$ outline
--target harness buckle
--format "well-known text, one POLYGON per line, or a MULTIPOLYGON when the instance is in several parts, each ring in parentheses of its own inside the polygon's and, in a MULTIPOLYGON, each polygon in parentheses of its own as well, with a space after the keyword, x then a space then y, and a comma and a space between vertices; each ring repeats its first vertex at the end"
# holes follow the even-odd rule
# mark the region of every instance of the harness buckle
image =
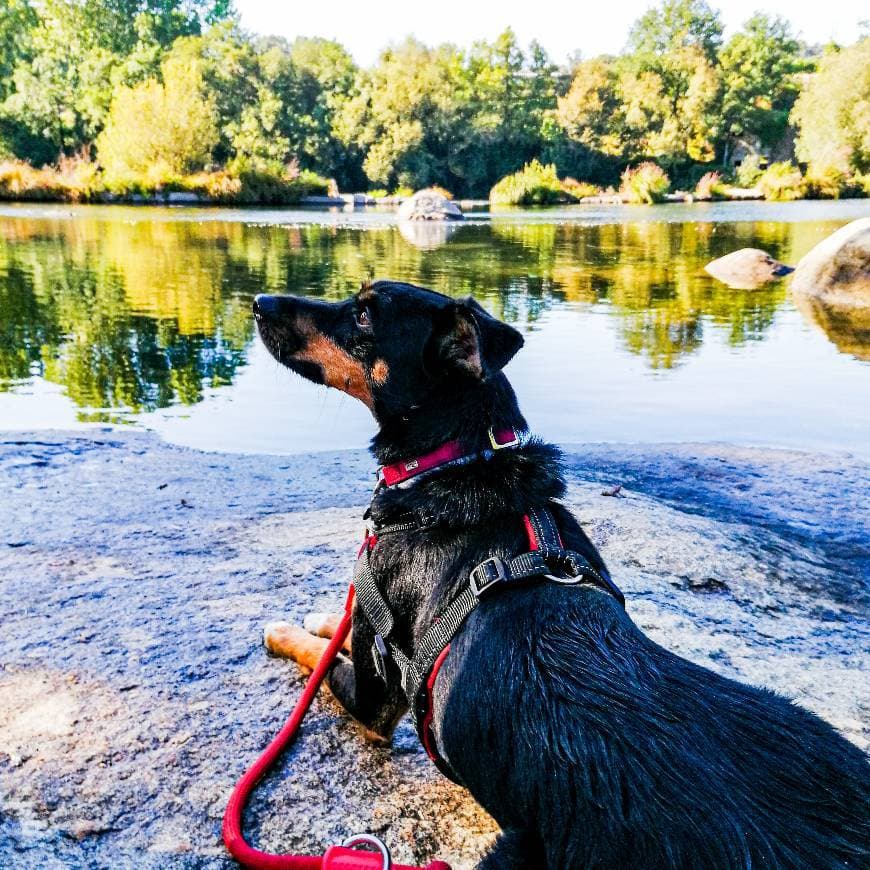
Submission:
POLYGON ((478 564, 470 573, 469 580, 471 591, 478 598, 493 586, 497 584, 508 580, 509 576, 506 564, 500 557, 493 556, 478 564))
POLYGON ((376 634, 374 640, 372 647, 372 655, 376 672, 383 682, 387 684, 387 667, 386 660, 390 657, 390 653, 382 634, 376 634))

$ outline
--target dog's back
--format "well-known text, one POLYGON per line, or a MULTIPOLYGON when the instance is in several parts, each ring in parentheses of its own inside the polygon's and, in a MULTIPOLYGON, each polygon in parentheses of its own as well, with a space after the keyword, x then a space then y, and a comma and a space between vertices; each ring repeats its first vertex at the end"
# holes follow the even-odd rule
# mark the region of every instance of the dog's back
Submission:
MULTIPOLYGON (((593 588, 563 589, 553 585, 495 598, 469 620, 466 637, 458 636, 451 650, 453 672, 445 681, 442 746, 463 782, 506 831, 532 831, 538 842, 521 844, 521 853, 538 852, 548 868, 733 868, 850 868, 870 866, 870 793, 865 755, 819 718, 771 692, 739 684, 674 655, 645 637, 611 598, 593 588)), ((511 868, 512 842, 508 837, 484 867, 511 868)))

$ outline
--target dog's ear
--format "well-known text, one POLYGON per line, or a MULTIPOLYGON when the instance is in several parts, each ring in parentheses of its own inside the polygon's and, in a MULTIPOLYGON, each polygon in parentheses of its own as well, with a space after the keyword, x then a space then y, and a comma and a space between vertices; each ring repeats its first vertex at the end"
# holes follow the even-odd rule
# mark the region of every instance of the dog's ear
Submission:
POLYGON ((522 335, 514 328, 493 317, 472 298, 468 298, 439 312, 430 344, 441 370, 457 371, 480 380, 503 368, 522 346, 524 342, 522 335))

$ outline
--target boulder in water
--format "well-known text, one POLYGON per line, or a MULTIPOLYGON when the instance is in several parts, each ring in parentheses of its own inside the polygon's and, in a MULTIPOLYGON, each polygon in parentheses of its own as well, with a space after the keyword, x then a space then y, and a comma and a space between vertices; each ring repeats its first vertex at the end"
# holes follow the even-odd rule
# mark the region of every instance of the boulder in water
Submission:
POLYGON ((410 197, 402 202, 398 212, 400 220, 417 221, 423 220, 430 221, 440 221, 463 220, 464 216, 458 206, 439 192, 432 189, 423 189, 415 193, 410 197))
POLYGON ((713 277, 735 289, 756 289, 771 281, 793 272, 792 268, 778 261, 765 251, 753 248, 744 248, 712 261, 705 266, 705 271, 713 277))

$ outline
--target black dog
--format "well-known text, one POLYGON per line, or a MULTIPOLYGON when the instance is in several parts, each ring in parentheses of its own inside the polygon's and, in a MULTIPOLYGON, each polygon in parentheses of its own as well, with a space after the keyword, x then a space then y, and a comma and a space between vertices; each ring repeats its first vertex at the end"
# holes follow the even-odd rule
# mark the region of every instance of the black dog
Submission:
MULTIPOLYGON (((865 868, 870 866, 870 768, 863 754, 824 721, 772 692, 741 685, 673 655, 644 636, 625 612, 598 553, 573 517, 556 501, 564 492, 556 447, 522 437, 526 425, 502 369, 524 342, 516 330, 493 318, 471 299, 460 302, 408 284, 379 281, 342 303, 331 304, 287 296, 258 296, 253 306, 262 339, 278 361, 310 380, 336 387, 365 402, 380 425, 372 451, 394 476, 377 489, 369 510, 379 541, 369 540, 358 569, 357 586, 372 581, 353 622, 352 659, 342 657, 329 678, 334 696, 369 730, 386 739, 410 705, 400 680, 415 687, 410 700, 425 742, 444 770, 464 785, 504 830, 480 868, 865 868), (434 676, 425 662, 425 686, 402 655, 413 656, 440 630, 451 644, 434 676), (469 600, 472 610, 454 632, 448 614, 456 596, 469 600), (520 569, 544 558, 561 563, 525 577, 520 569), (527 524, 536 516, 540 551, 511 562, 537 545, 527 524), (426 473, 418 473, 444 444, 453 445, 426 473)), ((266 631, 269 648, 311 667, 327 642, 302 629, 279 624, 266 631)), ((328 637, 333 621, 316 631, 328 637)))

